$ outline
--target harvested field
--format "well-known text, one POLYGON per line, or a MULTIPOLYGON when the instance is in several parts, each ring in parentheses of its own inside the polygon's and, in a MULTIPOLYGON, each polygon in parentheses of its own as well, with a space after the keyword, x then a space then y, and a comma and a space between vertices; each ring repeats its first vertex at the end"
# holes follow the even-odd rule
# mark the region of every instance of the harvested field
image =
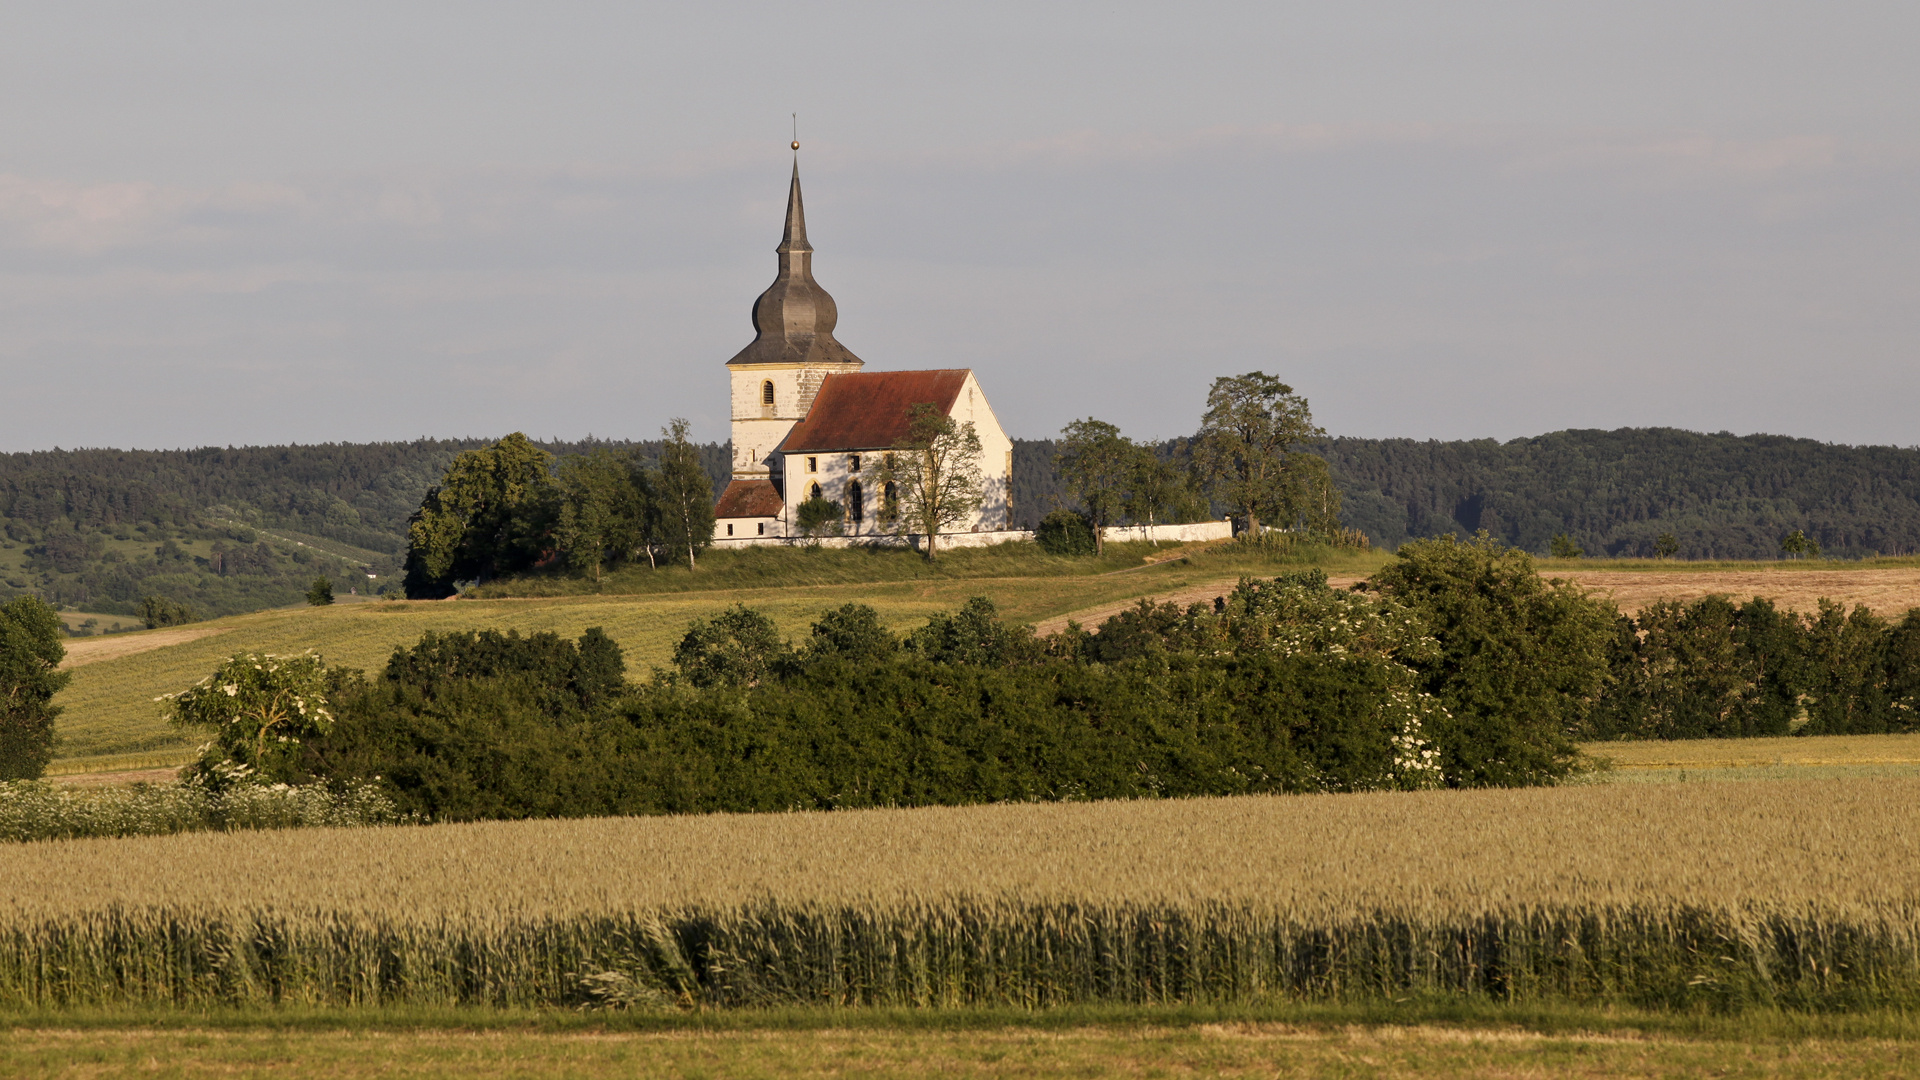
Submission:
POLYGON ((551 1005, 592 1003, 982 1005, 1314 999, 1375 1000, 1412 994, 1718 1007, 1750 1002, 1817 1008, 1920 1001, 1920 780, 1892 779, 1179 800, 329 830, 41 843, 11 848, 0 896, 0 1003, 43 1006, 94 1002, 551 1005))
POLYGON ((222 626, 198 626, 134 632, 65 642, 66 655, 60 667, 70 669, 102 661, 135 655, 153 650, 194 641, 224 633, 229 628, 222 626))
POLYGON ((1714 593, 1731 595, 1737 601, 1760 595, 1783 607, 1806 613, 1816 611, 1818 599, 1827 598, 1851 607, 1861 603, 1884 617, 1897 617, 1920 604, 1920 568, 1876 569, 1760 569, 1695 571, 1675 570, 1567 572, 1545 568, 1542 575, 1566 577, 1613 600, 1624 611, 1636 611, 1660 599, 1692 601, 1714 593))
MULTIPOLYGON (((1768 567, 1738 570, 1719 569, 1695 571, 1681 569, 1613 570, 1586 571, 1549 566, 1541 569, 1542 577, 1569 579, 1609 599, 1624 611, 1635 612, 1660 599, 1692 601, 1714 593, 1727 594, 1740 601, 1758 595, 1799 612, 1814 612, 1819 599, 1827 598, 1851 607, 1861 603, 1885 617, 1896 618, 1920 604, 1920 568, 1850 569, 1795 569, 1768 567)), ((1196 602, 1207 602, 1232 590, 1239 577, 1221 577, 1149 597, 1154 602, 1173 602, 1183 607, 1196 602)), ((1093 606, 1040 622, 1035 627, 1043 635, 1064 629, 1070 619, 1090 629, 1138 601, 1127 601, 1093 606)), ((1329 574, 1329 585, 1343 589, 1364 579, 1360 574, 1329 574)))

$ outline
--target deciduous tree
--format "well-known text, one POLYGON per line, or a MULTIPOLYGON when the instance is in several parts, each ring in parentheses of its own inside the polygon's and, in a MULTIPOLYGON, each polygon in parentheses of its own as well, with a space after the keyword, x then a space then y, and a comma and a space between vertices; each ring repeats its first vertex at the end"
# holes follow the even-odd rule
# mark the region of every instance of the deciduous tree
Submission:
POLYGON ((203 681, 172 697, 173 721, 178 726, 211 730, 214 738, 204 757, 192 770, 193 777, 216 788, 240 782, 285 782, 295 778, 302 740, 329 732, 333 719, 328 700, 329 674, 319 655, 309 652, 297 655, 245 654, 230 658, 203 681))
POLYGON ((632 463, 624 456, 601 447, 589 453, 561 459, 557 480, 559 505, 554 537, 572 568, 590 572, 598 587, 607 558, 628 555, 641 545, 647 513, 640 489, 635 485, 632 463))
POLYGON ((909 431, 903 446, 885 456, 881 476, 884 491, 892 491, 897 512, 895 529, 919 532, 925 539, 925 556, 930 562, 936 558, 939 533, 967 519, 979 509, 983 498, 984 481, 981 467, 982 443, 972 423, 960 423, 928 403, 911 405, 909 431))
POLYGON ((486 448, 461 453, 449 466, 440 484, 431 489, 409 522, 406 585, 409 598, 440 598, 451 594, 456 581, 479 581, 531 567, 550 546, 556 509, 555 488, 551 473, 552 455, 517 432, 486 448))
POLYGON ((69 683, 70 673, 58 670, 66 652, 61 642, 61 621, 54 607, 35 597, 21 596, 0 607, 0 780, 39 779, 50 759, 54 742, 54 721, 63 709, 50 703, 53 697, 69 683))
POLYGON ((1219 499, 1245 518, 1249 530, 1257 534, 1264 523, 1290 523, 1319 507, 1337 513, 1324 462, 1299 449, 1301 444, 1326 434, 1313 423, 1307 401, 1278 379, 1257 371, 1240 376, 1216 378, 1209 392, 1206 411, 1193 448, 1194 465, 1199 477, 1219 499))
POLYGON ((1204 500, 1196 494, 1173 462, 1164 460, 1145 447, 1137 447, 1129 463, 1125 489, 1122 499, 1122 509, 1130 520, 1151 527, 1163 521, 1190 521, 1205 517, 1207 510, 1204 500))
POLYGON ((1470 786, 1549 783, 1571 771, 1575 750, 1566 733, 1583 721, 1607 671, 1607 648, 1617 613, 1571 584, 1541 580, 1527 552, 1506 547, 1483 532, 1465 543, 1450 536, 1402 544, 1395 560, 1371 579, 1390 599, 1414 611, 1427 625, 1441 648, 1420 664, 1430 692, 1447 708, 1450 717, 1433 734, 1445 758, 1445 770, 1452 784, 1470 786))
POLYGON ((1116 426, 1090 417, 1068 423, 1057 445, 1056 464, 1067 487, 1081 502, 1093 527, 1096 555, 1104 553, 1104 530, 1122 510, 1131 471, 1138 449, 1116 426))
POLYGON ((688 439, 689 423, 681 418, 674 418, 663 432, 667 441, 662 451, 656 491, 659 510, 659 531, 663 547, 673 551, 685 551, 690 570, 697 569, 696 554, 711 544, 715 522, 712 485, 699 459, 697 451, 688 439))

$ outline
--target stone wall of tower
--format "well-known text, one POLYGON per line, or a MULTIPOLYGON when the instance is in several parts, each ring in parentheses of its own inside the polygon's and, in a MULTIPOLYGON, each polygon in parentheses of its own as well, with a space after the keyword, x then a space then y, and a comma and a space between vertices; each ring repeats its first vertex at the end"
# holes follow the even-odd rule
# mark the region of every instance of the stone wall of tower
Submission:
POLYGON ((746 364, 729 367, 731 407, 732 475, 736 478, 768 478, 767 458, 797 422, 804 418, 823 380, 830 373, 858 371, 862 365, 856 364, 746 364), (775 400, 771 407, 764 405, 764 383, 773 383, 775 400))

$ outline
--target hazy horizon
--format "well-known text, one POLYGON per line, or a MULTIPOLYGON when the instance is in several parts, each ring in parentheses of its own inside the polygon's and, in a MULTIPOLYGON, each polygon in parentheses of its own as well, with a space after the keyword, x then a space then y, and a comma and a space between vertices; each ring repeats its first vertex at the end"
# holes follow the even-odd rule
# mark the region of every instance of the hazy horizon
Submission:
POLYGON ((1009 434, 1046 439, 1072 418, 1094 414, 1145 440, 1191 433, 1212 377, 1261 369, 1292 384, 1334 436, 1511 439, 1576 428, 1667 427, 1893 446, 1919 445, 1920 67, 1912 62, 1920 9, 1891 3, 1624 3, 1542 6, 1471 0, 1334 10, 1307 4, 972 6, 962 12, 851 4, 672 7, 341 4, 297 11, 212 3, 71 5, 12 14, 0 63, 0 449, 163 448, 499 436, 653 438, 670 416, 688 416, 701 442, 726 439, 725 361, 750 339, 749 304, 772 279, 796 109, 816 274, 842 312, 837 336, 873 369, 972 366, 1009 434))

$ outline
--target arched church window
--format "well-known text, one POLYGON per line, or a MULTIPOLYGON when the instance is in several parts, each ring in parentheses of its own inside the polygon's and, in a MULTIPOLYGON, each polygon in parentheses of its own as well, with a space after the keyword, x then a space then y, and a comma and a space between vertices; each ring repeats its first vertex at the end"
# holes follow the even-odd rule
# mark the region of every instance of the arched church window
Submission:
POLYGON ((849 518, 857 526, 864 520, 864 509, 863 490, 860 481, 854 480, 849 483, 847 497, 849 518))
POLYGON ((810 488, 810 499, 820 499, 824 496, 822 489, 818 483, 813 483, 810 488))
POLYGON ((762 386, 762 404, 766 406, 772 406, 775 402, 775 391, 773 382, 770 380, 764 380, 762 386))

